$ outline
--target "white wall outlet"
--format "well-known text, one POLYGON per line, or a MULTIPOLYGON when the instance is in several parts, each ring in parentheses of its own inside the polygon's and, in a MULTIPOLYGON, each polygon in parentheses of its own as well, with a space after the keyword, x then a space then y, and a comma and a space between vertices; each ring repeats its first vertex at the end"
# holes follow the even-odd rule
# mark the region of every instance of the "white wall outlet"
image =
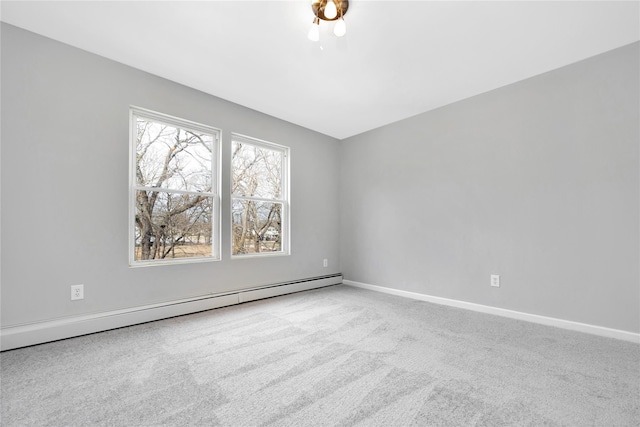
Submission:
POLYGON ((498 275, 491 275, 490 278, 490 285, 493 287, 500 287, 500 276, 498 275))
POLYGON ((324 259, 323 262, 323 267, 328 267, 328 259, 324 259))
POLYGON ((85 285, 82 284, 78 285, 72 285, 71 288, 71 300, 79 300, 84 299, 84 286, 85 285))

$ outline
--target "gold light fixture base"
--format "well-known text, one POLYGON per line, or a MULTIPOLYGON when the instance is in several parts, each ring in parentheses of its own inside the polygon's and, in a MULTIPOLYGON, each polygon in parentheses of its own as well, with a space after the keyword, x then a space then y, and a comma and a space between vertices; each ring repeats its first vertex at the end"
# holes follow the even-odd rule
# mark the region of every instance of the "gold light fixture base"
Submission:
POLYGON ((334 0, 334 2, 338 11, 337 16, 331 19, 325 17, 324 12, 325 7, 328 1, 332 0, 314 0, 311 4, 314 15, 319 18, 326 21, 335 21, 341 18, 346 14, 349 7, 349 0, 334 0))

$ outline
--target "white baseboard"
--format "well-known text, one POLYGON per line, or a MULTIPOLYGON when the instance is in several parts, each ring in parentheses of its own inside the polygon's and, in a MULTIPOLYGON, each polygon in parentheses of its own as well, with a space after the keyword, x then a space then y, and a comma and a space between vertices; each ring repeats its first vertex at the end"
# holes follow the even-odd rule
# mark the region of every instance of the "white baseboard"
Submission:
POLYGON ((480 312, 550 326, 606 337, 618 339, 635 343, 640 343, 640 334, 626 331, 559 319, 489 306, 462 301, 444 298, 379 286, 357 282, 344 279, 343 284, 389 294, 438 304, 480 312))
POLYGON ((228 306, 250 301, 342 283, 342 274, 334 275, 278 284, 230 293, 178 300, 163 303, 141 306, 126 309, 65 318, 22 325, 11 326, 0 329, 0 351, 8 350, 118 328, 228 306))
POLYGON ((337 276, 332 276, 297 282, 284 285, 278 285, 242 291, 238 294, 239 302, 242 303, 282 295, 290 293, 303 291, 342 283, 342 275, 337 276))

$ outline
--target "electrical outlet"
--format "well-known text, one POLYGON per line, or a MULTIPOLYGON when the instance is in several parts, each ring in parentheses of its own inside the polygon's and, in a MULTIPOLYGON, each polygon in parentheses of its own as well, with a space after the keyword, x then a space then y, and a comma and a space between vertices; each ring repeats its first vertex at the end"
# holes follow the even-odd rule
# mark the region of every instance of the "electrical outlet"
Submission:
POLYGON ((500 276, 498 275, 491 275, 490 278, 490 285, 493 287, 500 287, 500 276))
POLYGON ((323 267, 328 267, 328 259, 324 259, 323 262, 323 267))
POLYGON ((72 285, 71 288, 71 300, 79 300, 84 299, 84 285, 80 284, 81 285, 72 285))

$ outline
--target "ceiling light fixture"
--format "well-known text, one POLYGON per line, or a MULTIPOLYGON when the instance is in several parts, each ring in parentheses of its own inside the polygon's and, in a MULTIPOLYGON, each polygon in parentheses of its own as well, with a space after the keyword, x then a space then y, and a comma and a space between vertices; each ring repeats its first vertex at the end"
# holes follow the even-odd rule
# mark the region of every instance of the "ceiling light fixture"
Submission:
POLYGON ((325 6, 324 10, 324 14, 327 19, 333 19, 337 17, 338 13, 336 5, 334 1, 335 0, 328 0, 325 6))
POLYGON ((312 25, 309 30, 308 34, 308 38, 312 41, 315 41, 313 42, 319 41, 319 19, 317 16, 314 20, 312 25))
POLYGON ((329 21, 336 21, 334 28, 334 34, 338 37, 343 37, 346 33, 346 24, 344 20, 344 16, 348 10, 349 4, 349 0, 312 0, 312 9, 315 16, 311 27, 308 34, 308 38, 313 41, 319 41, 319 28, 320 20, 329 21))

